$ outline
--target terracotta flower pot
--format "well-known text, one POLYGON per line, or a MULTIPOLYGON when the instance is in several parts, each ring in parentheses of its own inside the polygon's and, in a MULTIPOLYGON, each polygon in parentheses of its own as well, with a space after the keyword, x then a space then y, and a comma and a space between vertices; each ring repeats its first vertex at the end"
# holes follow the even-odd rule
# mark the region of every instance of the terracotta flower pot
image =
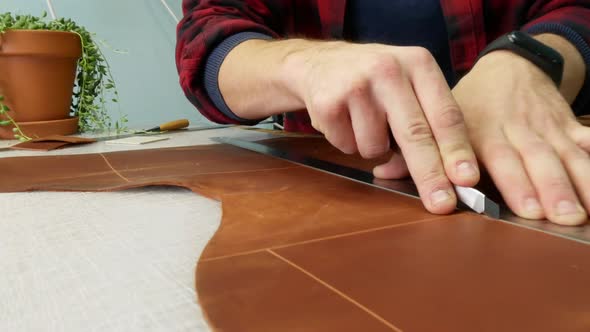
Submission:
MULTIPOLYGON (((53 134, 71 135, 77 131, 77 121, 70 117, 70 109, 77 66, 77 61, 82 55, 81 39, 76 33, 39 30, 10 30, 0 35, 0 94, 5 97, 4 103, 11 109, 9 113, 19 125, 26 135, 33 137, 40 137, 53 134)), ((12 127, 0 127, 0 138, 13 138, 12 127)))

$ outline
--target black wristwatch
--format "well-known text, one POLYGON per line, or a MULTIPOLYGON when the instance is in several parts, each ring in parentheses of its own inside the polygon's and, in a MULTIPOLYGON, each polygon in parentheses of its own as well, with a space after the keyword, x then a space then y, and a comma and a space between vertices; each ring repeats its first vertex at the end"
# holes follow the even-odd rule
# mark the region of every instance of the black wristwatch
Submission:
POLYGON ((508 50, 513 52, 532 62, 547 74, 555 83, 559 87, 561 83, 563 74, 564 60, 561 54, 552 48, 535 39, 526 33, 519 31, 513 31, 497 39, 487 46, 480 54, 478 60, 485 55, 496 50, 508 50))

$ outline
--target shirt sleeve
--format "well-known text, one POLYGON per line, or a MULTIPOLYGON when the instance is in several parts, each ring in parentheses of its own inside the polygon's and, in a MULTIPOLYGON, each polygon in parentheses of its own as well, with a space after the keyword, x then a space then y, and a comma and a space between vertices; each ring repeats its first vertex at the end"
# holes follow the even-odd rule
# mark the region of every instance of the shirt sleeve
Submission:
POLYGON ((218 106, 224 106, 220 99, 215 101, 211 99, 215 94, 215 89, 208 89, 205 80, 207 63, 211 63, 211 70, 215 73, 215 59, 210 58, 211 53, 219 47, 218 54, 222 54, 226 49, 232 47, 231 43, 237 43, 241 41, 232 39, 224 45, 220 45, 232 36, 245 32, 260 34, 277 39, 286 35, 285 30, 292 16, 291 11, 292 7, 291 0, 183 0, 183 17, 177 27, 177 34, 175 58, 181 87, 186 97, 198 110, 201 114, 211 121, 224 124, 243 124, 244 122, 226 109, 222 111, 218 106))
POLYGON ((528 14, 531 20, 521 29, 531 34, 535 34, 550 33, 559 35, 565 38, 573 44, 582 56, 586 65, 586 71, 584 84, 572 106, 574 113, 578 116, 590 114, 590 5, 590 1, 576 0, 552 0, 542 2, 543 4, 539 6, 540 1, 536 1, 537 5, 531 7, 528 14))
POLYGON ((250 125, 255 124, 261 120, 249 120, 238 117, 229 107, 226 103, 222 95, 219 85, 219 76, 220 68, 227 55, 237 46, 243 42, 254 39, 261 39, 265 40, 272 39, 272 37, 265 34, 254 32, 242 32, 229 37, 222 42, 212 51, 207 60, 205 66, 205 77, 204 79, 205 89, 209 98, 217 109, 224 115, 233 120, 245 125, 250 125))

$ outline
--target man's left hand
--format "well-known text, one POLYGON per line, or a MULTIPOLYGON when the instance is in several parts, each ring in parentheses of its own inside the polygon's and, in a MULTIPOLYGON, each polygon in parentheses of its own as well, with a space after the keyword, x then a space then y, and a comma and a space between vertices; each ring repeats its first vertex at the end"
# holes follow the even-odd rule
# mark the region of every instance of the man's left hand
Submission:
POLYGON ((564 225, 576 225, 586 222, 590 206, 590 128, 583 127, 576 120, 569 104, 549 77, 529 61, 507 51, 495 51, 483 57, 452 91, 463 112, 471 141, 480 163, 485 167, 510 208, 519 216, 531 219, 546 218, 553 222, 564 225))

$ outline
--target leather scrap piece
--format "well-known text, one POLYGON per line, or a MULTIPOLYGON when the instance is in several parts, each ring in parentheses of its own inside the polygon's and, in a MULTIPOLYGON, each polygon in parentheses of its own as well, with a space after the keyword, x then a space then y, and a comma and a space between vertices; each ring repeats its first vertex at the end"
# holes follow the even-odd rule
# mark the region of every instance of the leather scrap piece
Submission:
POLYGON ((11 149, 18 150, 49 151, 65 147, 71 145, 87 144, 92 143, 97 141, 91 138, 87 138, 70 136, 55 135, 51 135, 46 137, 33 139, 29 141, 16 144, 16 145, 11 146, 11 149))
MULTIPOLYGON (((484 331, 549 331, 586 332, 590 330, 590 246, 467 212, 446 216, 428 214, 418 200, 364 185, 284 161, 225 145, 212 145, 83 155, 10 158, 0 158, 0 192, 42 190, 106 191, 153 185, 181 186, 222 202, 223 216, 221 227, 205 249, 197 265, 196 286, 199 299, 213 331, 484 331)), ((294 148, 354 167, 370 169, 380 161, 367 161, 337 153, 322 139, 281 138, 268 143, 294 148)))

